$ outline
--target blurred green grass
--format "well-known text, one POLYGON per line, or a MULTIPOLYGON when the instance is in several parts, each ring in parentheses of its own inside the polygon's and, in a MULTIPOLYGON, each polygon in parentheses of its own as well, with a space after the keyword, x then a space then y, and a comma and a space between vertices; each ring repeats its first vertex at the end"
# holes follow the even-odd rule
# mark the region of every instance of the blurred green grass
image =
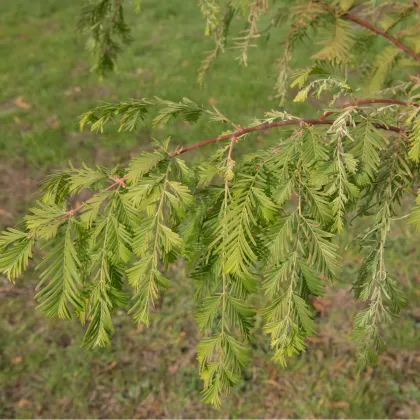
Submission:
MULTIPOLYGON (((150 329, 137 328, 124 311, 117 312, 115 322, 116 333, 111 347, 87 352, 79 347, 84 329, 74 321, 50 321, 35 310, 33 296, 38 274, 31 271, 14 286, 0 276, 0 417, 5 418, 129 418, 133 417, 198 418, 278 418, 282 417, 367 418, 415 418, 420 416, 419 363, 420 253, 417 236, 401 221, 396 224, 388 250, 389 269, 401 284, 410 302, 394 327, 385 331, 389 348, 378 367, 356 376, 354 369, 355 347, 350 338, 353 314, 361 307, 351 299, 349 283, 362 258, 355 249, 343 251, 345 266, 339 283, 331 288, 326 297, 317 301, 319 333, 311 342, 307 353, 296 359, 284 370, 270 362, 269 340, 258 332, 252 343, 254 361, 245 374, 245 380, 225 401, 223 408, 219 411, 200 403, 201 382, 198 375, 195 351, 197 332, 194 322, 193 286, 181 264, 169 274, 173 285, 158 303, 150 329)), ((149 146, 151 136, 162 138, 171 135, 175 144, 188 144, 216 134, 224 128, 202 122, 192 126, 180 124, 151 130, 146 128, 132 134, 117 134, 115 128, 102 135, 78 131, 77 116, 99 103, 154 95, 173 100, 186 96, 201 104, 215 104, 225 114, 242 125, 278 104, 273 94, 275 60, 280 54, 282 29, 268 48, 251 49, 250 66, 244 70, 234 60, 235 50, 218 59, 201 90, 196 83, 196 71, 205 51, 212 47, 211 41, 203 36, 203 24, 196 3, 183 0, 164 2, 143 0, 141 15, 130 15, 134 41, 119 59, 119 72, 102 81, 89 72, 89 59, 84 50, 84 40, 75 29, 78 13, 84 1, 63 2, 58 0, 0 2, 0 5, 0 128, 0 225, 12 225, 32 201, 37 182, 51 169, 65 166, 68 161, 113 165, 126 162, 130 156, 149 146)), ((247 151, 267 144, 276 134, 253 138, 242 146, 247 151)), ((288 112, 310 115, 308 105, 290 104, 288 112)), ((309 54, 303 50, 298 56, 298 65, 306 65, 309 54)), ((342 247, 351 240, 352 234, 339 238, 342 247)), ((257 319, 256 331, 261 330, 261 320, 257 319)), ((235 25, 239 27, 245 22, 238 20, 235 25)))
MULTIPOLYGON (((188 129, 175 125, 169 128, 141 131, 137 136, 124 134, 96 136, 89 133, 80 134, 75 120, 81 113, 101 102, 124 100, 134 97, 147 97, 155 95, 177 101, 185 95, 198 103, 216 103, 227 116, 237 117, 238 123, 243 123, 277 104, 272 88, 275 82, 275 60, 279 55, 280 45, 266 50, 252 49, 251 58, 255 64, 247 68, 240 68, 233 59, 237 53, 233 51, 219 58, 201 90, 196 83, 196 73, 204 52, 212 48, 212 40, 203 35, 203 23, 197 7, 180 0, 172 1, 168 4, 145 1, 140 15, 128 14, 132 26, 134 42, 128 47, 118 62, 119 72, 101 82, 89 70, 89 60, 84 49, 84 37, 77 34, 75 27, 79 10, 84 2, 77 0, 69 4, 51 0, 41 4, 25 0, 18 0, 13 3, 3 3, 0 8, 3 31, 0 41, 0 54, 7 59, 0 62, 1 84, 3 88, 0 93, 2 126, 0 145, 4 154, 24 156, 35 168, 62 164, 66 159, 94 161, 96 147, 106 150, 114 161, 128 158, 120 151, 143 146, 152 134, 161 137, 172 135, 177 142, 187 142, 214 134, 218 130, 202 122, 188 129), (26 109, 16 104, 16 97, 31 107, 26 109)), ((306 106, 299 104, 294 108, 299 111, 306 106)), ((243 25, 243 19, 233 26, 243 25)))

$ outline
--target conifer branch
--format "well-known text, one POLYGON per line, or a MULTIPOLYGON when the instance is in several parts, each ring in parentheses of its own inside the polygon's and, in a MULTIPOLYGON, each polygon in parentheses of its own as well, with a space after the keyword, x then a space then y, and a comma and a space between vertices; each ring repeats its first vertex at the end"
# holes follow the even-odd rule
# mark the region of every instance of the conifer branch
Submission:
MULTIPOLYGON (((188 146, 183 146, 179 147, 173 152, 169 153, 168 157, 173 157, 207 145, 225 140, 232 139, 231 145, 229 153, 231 154, 234 142, 240 137, 253 132, 291 125, 330 125, 334 124, 335 120, 326 120, 325 118, 334 113, 331 111, 324 113, 319 119, 306 119, 286 120, 264 124, 257 125, 247 128, 243 128, 236 125, 237 131, 227 134, 207 139, 188 146)), ((419 105, 412 102, 389 99, 372 99, 370 100, 363 100, 346 104, 339 108, 342 109, 349 107, 373 103, 382 103, 397 104, 418 107, 419 105)), ((405 135, 406 131, 403 127, 387 126, 377 123, 372 123, 377 128, 405 135)), ((124 187, 128 177, 124 176, 123 178, 114 177, 115 182, 107 187, 104 191, 108 191, 120 186, 124 187)), ((64 219, 72 216, 79 211, 83 209, 86 203, 82 203, 66 212, 60 219, 64 219)), ((354 123, 358 125, 359 121, 354 123)))
POLYGON ((373 32, 386 38, 400 49, 404 51, 417 61, 420 61, 420 55, 407 46, 387 32, 379 28, 367 21, 347 12, 342 14, 339 10, 320 2, 321 7, 335 14, 339 14, 343 18, 353 22, 368 29, 373 32))
MULTIPOLYGON (((176 155, 182 154, 194 149, 213 143, 229 139, 233 136, 237 138, 245 134, 248 134, 253 132, 265 130, 273 128, 294 125, 330 125, 334 124, 335 120, 326 120, 322 118, 316 119, 307 119, 285 120, 266 124, 262 124, 246 128, 241 129, 235 132, 204 140, 196 143, 189 146, 181 147, 173 154, 176 155)), ((406 134, 406 130, 400 127, 392 126, 386 126, 382 124, 376 123, 373 125, 377 128, 402 134, 406 134)), ((357 125, 360 123, 356 122, 354 123, 357 125)))
POLYGON ((358 18, 358 17, 348 13, 345 13, 343 17, 353 22, 370 30, 375 33, 380 35, 386 38, 400 49, 404 51, 417 61, 420 61, 420 55, 407 46, 387 32, 382 30, 379 28, 362 19, 358 18))
MULTIPOLYGON (((305 69, 295 70, 290 87, 300 87, 293 101, 300 102, 330 94, 330 105, 310 120, 275 109, 243 128, 214 107, 212 111, 184 97, 178 103, 156 97, 100 105, 80 116, 80 127, 89 126, 92 131, 103 132, 105 124, 116 122, 120 131, 133 131, 151 122, 152 128, 180 120, 195 124, 201 117, 224 125, 222 135, 180 147, 170 148, 170 138, 154 141, 156 147, 133 158, 125 168, 84 165, 50 173, 40 186, 44 194, 19 225, 0 233, 0 271, 13 281, 28 268, 35 246, 44 245, 37 299, 45 314, 67 319, 74 315, 83 323, 90 321, 82 345, 89 347, 108 345, 114 331, 112 315, 117 308, 129 306, 135 322, 149 325, 153 304, 170 284, 169 267, 186 267, 189 277, 197 282, 197 326, 203 335, 196 351, 200 375, 204 382, 203 401, 220 407, 221 397, 240 381, 244 368, 248 365, 257 309, 265 321, 264 330, 270 334, 275 363, 285 366, 289 358, 305 351, 308 338, 316 333, 312 296, 323 296, 326 282, 340 277, 341 260, 335 235, 345 230, 352 212, 373 222, 356 240, 365 256, 353 288, 356 297, 366 302, 366 308, 355 317, 354 338, 359 342, 358 367, 374 364, 386 345, 380 334, 383 324, 391 324, 405 303, 397 283, 386 270, 386 249, 392 220, 396 220, 401 204, 406 214, 404 194, 411 193, 419 178, 420 146, 420 80, 409 75, 411 81, 380 91, 381 86, 389 86, 393 68, 417 65, 405 53, 419 62, 419 55, 387 32, 414 13, 417 3, 379 6, 388 15, 377 27, 352 14, 355 1, 307 0, 288 5, 276 18, 274 27, 287 13, 291 27, 279 65, 278 96, 285 99, 295 44, 308 40, 324 47, 311 57, 317 61, 305 69), (288 127, 266 150, 255 150, 236 163, 232 156, 235 143, 253 133, 278 127, 288 127), (192 167, 178 155, 217 142, 222 142, 213 155, 192 167), (364 99, 356 99, 362 81, 381 98, 389 92, 401 99, 364 99), (267 307, 254 309, 251 294, 258 292, 260 282, 270 301, 267 307), (378 34, 392 42, 368 63, 366 50, 377 47, 378 34), (90 199, 67 209, 82 190, 89 191, 90 199), (312 38, 320 27, 327 38, 319 42, 312 38), (353 101, 340 106, 337 99, 348 98, 353 101), (149 117, 149 108, 157 107, 156 117, 149 117), (354 23, 367 29, 355 31, 354 23), (132 291, 125 292, 127 282, 132 291)), ((92 0, 84 9, 79 27, 90 34, 88 45, 97 58, 95 69, 102 73, 114 69, 122 44, 130 41, 130 30, 124 21, 123 0, 92 0)), ((230 22, 236 14, 248 15, 246 30, 235 40, 244 65, 247 61, 247 51, 262 34, 256 25, 268 8, 268 0, 229 0, 224 15, 220 0, 198 0, 206 21, 206 35, 214 34, 216 46, 199 71, 200 81, 214 58, 225 50, 230 22)), ((420 230, 420 194, 408 221, 420 230)), ((417 35, 409 25, 396 36, 415 45, 417 35)))
MULTIPOLYGON (((91 319, 83 343, 88 347, 108 345, 113 332, 112 313, 116 308, 127 305, 129 295, 123 292, 124 271, 133 290, 134 303, 130 309, 135 321, 149 325, 150 309, 162 290, 170 284, 163 271, 179 257, 186 257, 194 271, 192 276, 212 294, 204 298, 197 313, 197 325, 212 334, 201 340, 197 350, 201 376, 204 381, 203 400, 218 406, 222 395, 239 382, 241 372, 249 360, 249 338, 255 312, 247 302, 247 295, 256 290, 258 265, 262 264, 265 278, 264 287, 274 301, 261 312, 267 321, 265 332, 270 332, 275 361, 285 366, 288 357, 306 350, 305 339, 316 331, 309 296, 323 294, 323 279, 334 279, 340 266, 336 245, 332 241, 334 233, 344 231, 346 214, 358 200, 365 206, 372 190, 383 187, 382 177, 391 178, 396 196, 413 184, 413 178, 408 161, 409 140, 414 139, 411 152, 416 161, 416 126, 409 118, 405 128, 388 125, 387 108, 370 113, 353 112, 361 105, 381 103, 418 107, 415 103, 389 99, 374 99, 357 101, 326 112, 318 119, 302 119, 283 112, 271 111, 256 125, 244 128, 230 121, 217 110, 208 111, 186 98, 178 103, 155 98, 99 107, 81 117, 81 127, 90 123, 92 130, 101 131, 106 123, 120 115, 120 130, 132 131, 143 121, 149 105, 163 105, 154 119, 154 124, 167 123, 178 117, 195 123, 203 113, 209 115, 212 121, 230 123, 235 131, 169 151, 169 140, 156 142, 158 147, 151 153, 144 152, 132 160, 126 171, 117 171, 98 166, 93 169, 86 167, 52 174, 40 188, 47 193, 26 218, 26 231, 10 229, 0 236, 0 269, 12 280, 27 267, 35 240, 50 240, 55 246, 44 264, 50 266, 41 277, 40 307, 48 314, 69 318, 74 311, 82 320, 91 319), (296 126, 296 131, 274 147, 249 158, 236 168, 232 156, 234 144, 246 134, 282 126, 296 126), (223 140, 230 141, 193 173, 177 155, 223 140), (87 187, 95 194, 90 200, 66 211, 68 199, 87 187), (296 193, 300 201, 294 213, 284 216, 284 206, 296 193), (392 144, 379 130, 391 131, 401 134, 392 144), (198 199, 197 211, 192 211, 192 223, 186 219, 194 198, 198 199), (395 154, 382 169, 381 157, 391 151, 395 154), (223 177, 224 186, 211 183, 216 175, 223 177), (334 120, 325 118, 332 113, 338 113, 334 120), (317 125, 331 126, 326 130, 318 129, 317 125), (55 259, 63 250, 64 259, 55 259), (93 283, 83 282, 92 275, 93 283), (72 218, 80 211, 79 220, 72 218), (102 208, 105 215, 97 215, 102 208)), ((365 318, 375 329, 383 319, 377 311, 380 300, 370 299, 369 319, 363 313, 356 326, 356 335, 362 342, 360 362, 368 351, 369 361, 374 359, 369 349, 371 338, 364 327, 365 318)), ((378 276, 385 272, 383 259, 385 238, 381 238, 375 254, 380 258, 377 268, 378 276)), ((377 286, 378 293, 393 291, 392 283, 377 286)), ((372 347, 375 354, 381 349, 372 347)))

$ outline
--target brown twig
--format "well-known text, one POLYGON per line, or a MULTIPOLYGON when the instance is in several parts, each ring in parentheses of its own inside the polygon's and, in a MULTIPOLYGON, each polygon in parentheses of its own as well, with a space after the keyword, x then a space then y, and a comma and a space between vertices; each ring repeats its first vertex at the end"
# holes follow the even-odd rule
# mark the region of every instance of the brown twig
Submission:
POLYGON ((413 58, 418 61, 420 61, 420 55, 387 32, 375 26, 369 22, 354 15, 350 13, 343 13, 337 9, 321 2, 317 3, 319 4, 325 9, 335 14, 338 14, 342 17, 368 29, 373 32, 386 38, 400 49, 407 53, 413 58))
MULTIPOLYGON (((125 182, 128 178, 125 176, 121 178, 114 176, 116 177, 112 178, 115 182, 104 189, 106 190, 104 191, 108 191, 118 186, 123 186, 125 189, 126 185, 125 182)), ((69 210, 63 215, 58 218, 58 220, 67 218, 72 216, 83 208, 87 203, 88 202, 85 202, 81 203, 75 207, 69 210)), ((93 195, 92 198, 96 197, 96 195, 93 195)))
POLYGON ((235 141, 237 144, 238 140, 237 136, 233 135, 231 137, 231 141, 227 158, 228 165, 232 159, 231 158, 233 150, 233 148, 235 141))
POLYGON ((406 45, 391 35, 387 32, 382 30, 366 21, 355 16, 349 13, 344 13, 343 17, 374 32, 386 38, 400 49, 407 53, 413 58, 418 61, 420 61, 420 55, 418 54, 406 45))
MULTIPOLYGON (((240 128, 235 132, 211 138, 183 147, 178 147, 175 151, 170 153, 169 156, 173 157, 204 146, 210 144, 226 140, 231 140, 229 155, 231 155, 234 142, 240 137, 248 133, 280 127, 295 125, 303 126, 304 125, 332 125, 336 120, 325 120, 325 113, 323 116, 317 119, 304 119, 288 120, 258 125, 246 128, 240 128)), ((406 130, 402 128, 393 126, 387 126, 377 123, 372 124, 377 128, 402 134, 406 133, 406 130)), ((120 186, 126 187, 125 182, 128 178, 125 176, 121 178, 113 177, 114 183, 104 189, 107 191, 120 186)), ((66 212, 60 219, 64 219, 72 216, 83 208, 87 204, 85 202, 66 212)), ((356 104, 369 103, 378 103, 379 100, 368 100, 371 102, 364 101, 360 101, 356 104)), ((342 106, 355 106, 356 102, 342 106)), ((395 100, 387 100, 391 102, 395 100)), ((358 122, 355 123, 357 126, 358 122)))
MULTIPOLYGON (((374 104, 392 104, 405 106, 410 107, 419 107, 420 105, 413 102, 404 101, 391 99, 371 99, 367 100, 363 100, 357 101, 343 105, 343 106, 338 107, 338 109, 344 109, 350 107, 355 107, 363 105, 374 104)), ((324 112, 324 113, 320 118, 320 120, 324 120, 327 117, 333 114, 334 114, 335 111, 327 111, 329 112, 324 112)))
MULTIPOLYGON (((245 134, 268 129, 293 125, 331 125, 335 122, 333 120, 320 119, 308 119, 288 120, 264 124, 254 126, 242 129, 235 132, 204 140, 188 146, 182 147, 176 152, 172 152, 171 156, 182 154, 194 149, 213 143, 225 140, 231 139, 233 136, 237 138, 245 134)), ((403 128, 392 126, 387 126, 375 123, 376 128, 394 132, 403 134, 407 131, 403 128)))

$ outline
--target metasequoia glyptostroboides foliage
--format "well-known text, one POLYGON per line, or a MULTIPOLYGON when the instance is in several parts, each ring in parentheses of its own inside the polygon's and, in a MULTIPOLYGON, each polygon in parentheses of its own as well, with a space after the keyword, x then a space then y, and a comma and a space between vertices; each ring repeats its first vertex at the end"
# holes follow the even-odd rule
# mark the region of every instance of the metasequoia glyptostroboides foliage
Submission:
MULTIPOLYGON (((264 319, 264 330, 270 335, 274 361, 284 366, 291 357, 305 350, 308 337, 316 333, 311 297, 323 295, 325 287, 340 274, 341 261, 334 237, 349 228, 348 218, 369 220, 370 226, 356 238, 364 257, 354 284, 354 295, 367 303, 355 319, 354 337, 359 344, 358 367, 374 364, 385 347, 379 327, 392 321, 405 303, 397 283, 386 267, 386 247, 392 221, 399 216, 400 204, 418 183, 420 158, 419 79, 413 75, 380 91, 383 84, 391 83, 392 68, 418 67, 419 55, 411 46, 416 35, 398 25, 412 18, 419 6, 387 3, 380 15, 392 8, 394 19, 378 28, 365 19, 372 15, 369 7, 350 1, 336 3, 297 1, 290 16, 290 32, 284 44, 284 55, 279 61, 277 90, 283 101, 286 82, 299 89, 294 101, 330 95, 331 101, 325 112, 311 119, 301 118, 285 111, 273 110, 243 128, 215 108, 207 109, 186 98, 176 103, 155 97, 97 107, 81 116, 80 125, 102 133, 107 123, 116 123, 121 131, 132 131, 143 125, 161 125, 180 119, 193 123, 202 118, 223 126, 222 135, 181 147, 171 147, 170 139, 155 140, 155 151, 141 153, 124 167, 75 167, 51 173, 40 186, 42 196, 17 227, 8 229, 0 235, 0 269, 12 282, 27 268, 34 251, 42 244, 38 293, 39 308, 49 316, 68 318, 74 315, 87 325, 83 344, 88 347, 108 345, 114 331, 112 315, 116 307, 127 307, 137 323, 149 324, 153 305, 170 282, 167 268, 182 258, 197 286, 197 324, 203 335, 198 350, 199 370, 204 382, 203 400, 220 406, 220 397, 240 380, 242 370, 250 361, 249 344, 257 310, 264 319), (360 49, 367 48, 379 38, 390 43, 373 62, 362 67, 374 86, 375 99, 356 97, 361 75, 349 77, 360 64, 360 49), (289 79, 293 48, 301 39, 315 37, 319 28, 325 37, 311 67, 295 71, 289 79), (253 132, 275 132, 266 148, 237 159, 241 144, 252 141, 253 132), (184 159, 184 153, 216 143, 220 146, 194 167, 184 159), (265 293, 265 307, 253 308, 247 298, 254 293, 265 293), (91 190, 91 198, 75 207, 71 206, 82 190, 91 190), (353 31, 353 24, 363 29, 361 33, 353 31), (390 34, 394 28, 401 37, 390 34)), ((216 47, 199 72, 201 81, 212 60, 225 49, 232 15, 247 14, 246 30, 234 41, 242 64, 248 63, 248 49, 265 32, 276 29, 276 18, 262 31, 258 23, 268 12, 280 17, 283 9, 273 9, 266 0, 228 1, 225 8, 215 0, 201 0, 200 5, 206 20, 206 33, 215 35, 216 47)), ((81 25, 91 32, 98 60, 96 67, 103 72, 113 68, 118 47, 114 37, 129 38, 120 0, 101 0, 85 9, 81 25)), ((407 222, 420 229, 420 197, 411 211, 407 222)))

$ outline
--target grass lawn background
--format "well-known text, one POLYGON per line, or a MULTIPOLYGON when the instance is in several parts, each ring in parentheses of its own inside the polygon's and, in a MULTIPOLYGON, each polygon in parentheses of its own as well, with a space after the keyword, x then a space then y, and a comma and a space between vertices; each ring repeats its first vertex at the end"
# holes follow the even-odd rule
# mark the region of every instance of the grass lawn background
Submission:
MULTIPOLYGON (((402 221, 395 223, 387 252, 390 270, 401 284, 410 302, 395 326, 385 332, 389 346, 378 367, 355 375, 355 347, 350 338, 353 315, 362 307, 351 298, 350 283, 362 258, 354 248, 343 252, 345 266, 339 282, 330 289, 326 297, 316 300, 319 335, 312 339, 307 353, 297 358, 284 370, 272 363, 268 338, 257 332, 253 341, 253 362, 245 372, 245 381, 226 398, 222 410, 216 410, 200 402, 201 381, 198 375, 195 348, 198 336, 194 321, 193 285, 181 265, 171 271, 172 286, 159 303, 149 329, 137 328, 125 311, 117 311, 115 318, 116 332, 111 347, 87 352, 80 347, 84 329, 77 322, 49 320, 35 310, 34 291, 38 274, 30 270, 14 287, 0 275, 0 417, 76 418, 97 417, 108 418, 141 417, 231 418, 284 417, 416 418, 420 416, 420 394, 419 385, 420 255, 418 235, 402 221)), ((113 165, 126 162, 131 156, 150 146, 150 138, 172 136, 174 144, 188 144, 220 133, 225 128, 202 121, 193 126, 182 124, 143 130, 130 134, 119 134, 110 127, 104 135, 78 131, 77 116, 100 103, 155 95, 176 101, 185 96, 200 104, 214 104, 227 116, 242 124, 278 105, 273 93, 276 60, 281 54, 282 29, 266 47, 251 50, 249 68, 241 68, 234 60, 236 52, 230 52, 217 61, 201 90, 196 83, 196 72, 205 51, 211 49, 213 43, 202 34, 204 25, 195 1, 181 0, 161 1, 143 0, 141 15, 129 14, 134 41, 119 58, 119 72, 102 81, 88 71, 91 63, 84 49, 84 39, 74 29, 83 0, 65 2, 58 0, 0 2, 0 227, 14 224, 33 201, 38 182, 49 170, 66 166, 68 161, 113 165)), ((280 134, 255 135, 242 143, 242 150, 248 151, 268 144, 280 134)), ((315 109, 288 101, 287 110, 292 113, 315 116, 319 113, 316 100, 315 109)), ((310 54, 305 48, 298 55, 298 65, 305 65, 310 54)), ((343 248, 353 235, 342 235, 338 240, 343 248)), ((239 28, 245 23, 243 18, 233 23, 239 28)), ((261 331, 261 319, 257 319, 256 330, 261 331)), ((185 159, 197 159, 196 153, 185 159)))

